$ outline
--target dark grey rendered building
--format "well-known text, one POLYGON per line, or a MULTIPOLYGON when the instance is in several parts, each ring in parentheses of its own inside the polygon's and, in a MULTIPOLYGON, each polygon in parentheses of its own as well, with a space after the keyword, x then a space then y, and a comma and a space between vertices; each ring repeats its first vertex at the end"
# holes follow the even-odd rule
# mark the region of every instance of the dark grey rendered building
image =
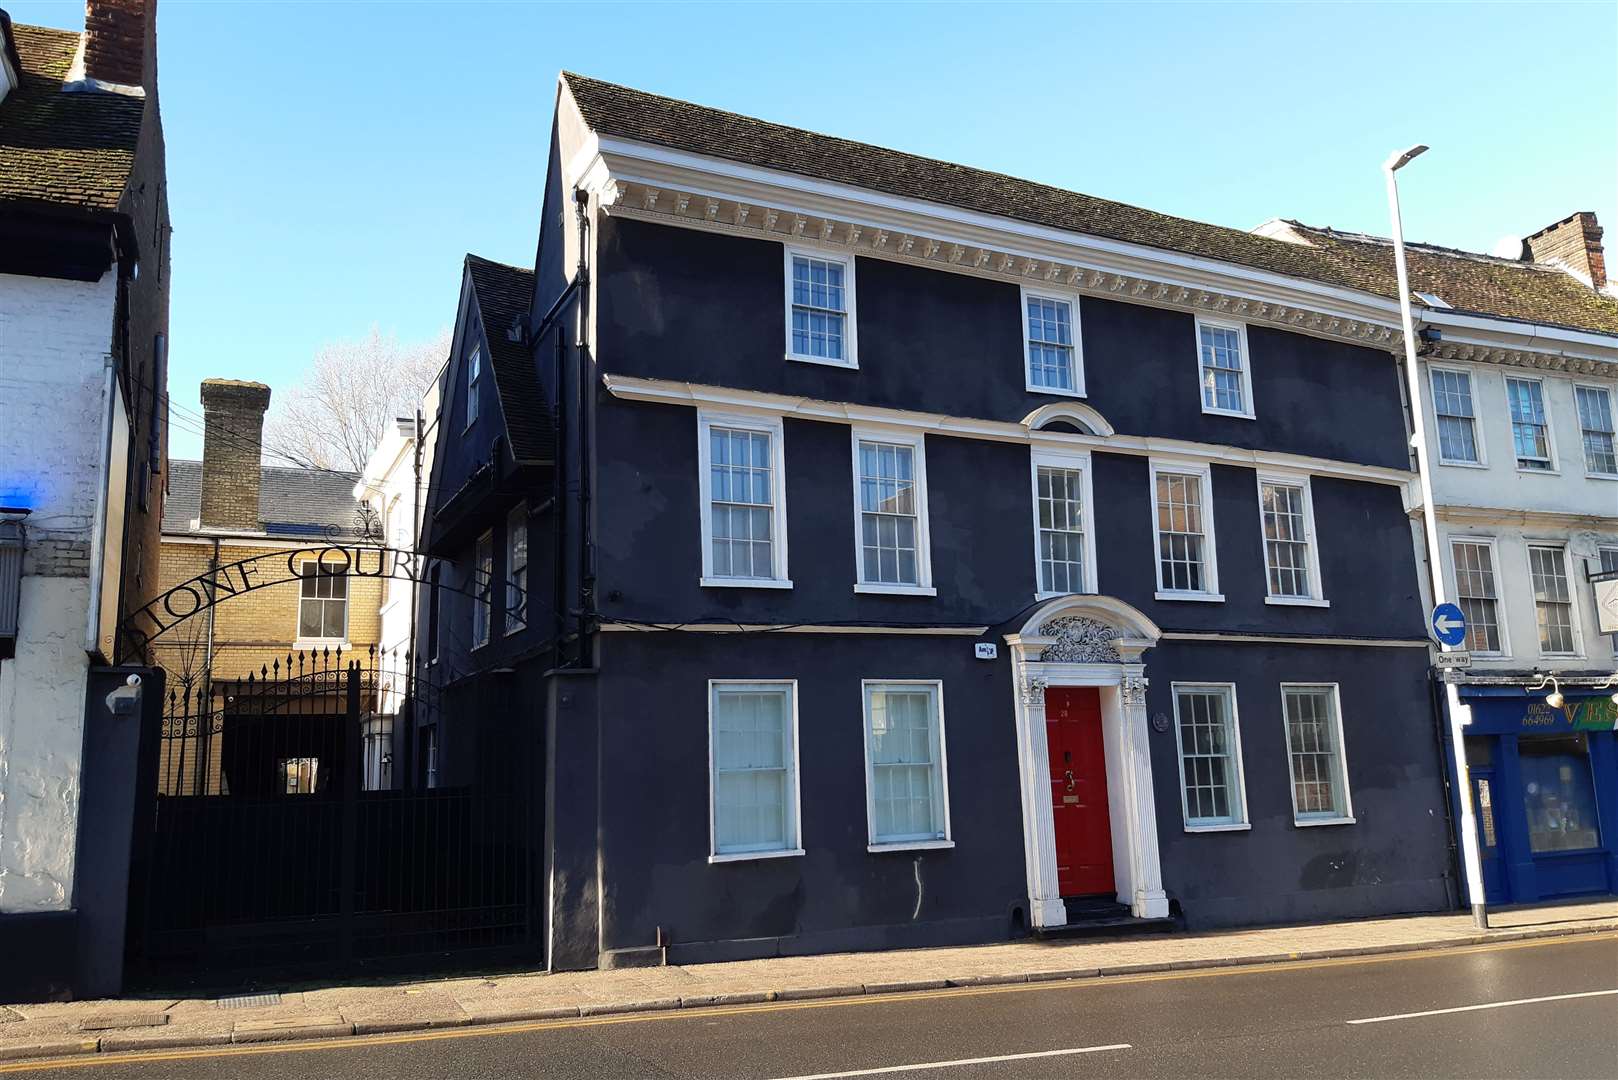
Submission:
POLYGON ((1311 249, 563 75, 534 272, 470 259, 441 406, 425 535, 430 554, 475 595, 428 590, 418 654, 446 687, 440 731, 418 734, 444 771, 491 752, 519 754, 532 770, 537 915, 554 969, 997 940, 1101 915, 1209 927, 1441 909, 1455 900, 1416 563, 1392 275, 1311 249), (507 713, 520 733, 511 747, 457 747, 457 716, 507 713))

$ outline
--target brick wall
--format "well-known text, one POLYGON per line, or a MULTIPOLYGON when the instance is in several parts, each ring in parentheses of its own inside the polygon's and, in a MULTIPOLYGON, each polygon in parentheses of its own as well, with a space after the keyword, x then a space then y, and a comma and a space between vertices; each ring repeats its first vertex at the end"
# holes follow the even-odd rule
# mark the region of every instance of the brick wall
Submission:
POLYGON ((1532 260, 1539 263, 1562 266, 1585 278, 1596 288, 1602 288, 1607 282, 1601 240, 1603 232, 1594 212, 1585 211, 1576 213, 1526 238, 1525 242, 1532 260))
POLYGON ((208 378, 201 383, 201 398, 206 424, 204 440, 200 518, 207 528, 252 531, 260 530, 260 466, 263 420, 270 401, 270 388, 262 383, 208 378))
MULTIPOLYGON (((298 648, 299 584, 290 581, 227 598, 210 608, 179 623, 152 643, 157 663, 169 673, 171 684, 180 686, 187 677, 194 679, 205 667, 210 616, 213 624, 213 672, 215 679, 242 678, 280 660, 284 666, 287 656, 298 648)), ((352 576, 348 578, 347 649, 362 655, 379 641, 383 578, 352 576)), ((165 538, 159 562, 160 591, 207 573, 213 552, 212 544, 183 542, 165 538)), ((219 552, 220 565, 271 553, 276 549, 254 546, 234 546, 224 541, 219 552)), ((265 562, 282 566, 284 575, 284 554, 265 562)))

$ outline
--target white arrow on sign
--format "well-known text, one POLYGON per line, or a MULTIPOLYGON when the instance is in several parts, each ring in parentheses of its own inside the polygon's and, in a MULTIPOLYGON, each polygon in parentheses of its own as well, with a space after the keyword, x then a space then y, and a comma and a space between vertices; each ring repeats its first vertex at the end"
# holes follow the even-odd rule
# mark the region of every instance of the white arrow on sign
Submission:
POLYGON ((1465 624, 1464 620, 1457 620, 1448 615, 1440 615, 1434 621, 1435 628, 1441 633, 1445 634, 1463 629, 1465 624))

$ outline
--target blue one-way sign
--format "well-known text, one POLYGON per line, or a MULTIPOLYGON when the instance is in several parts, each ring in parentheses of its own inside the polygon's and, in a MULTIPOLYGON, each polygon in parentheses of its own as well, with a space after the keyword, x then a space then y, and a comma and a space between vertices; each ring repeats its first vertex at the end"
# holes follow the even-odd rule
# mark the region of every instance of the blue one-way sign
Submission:
POLYGON ((1463 611, 1455 604, 1446 602, 1436 606, 1432 613, 1431 624, 1435 638, 1444 646, 1453 647, 1462 643, 1466 636, 1466 623, 1463 611))

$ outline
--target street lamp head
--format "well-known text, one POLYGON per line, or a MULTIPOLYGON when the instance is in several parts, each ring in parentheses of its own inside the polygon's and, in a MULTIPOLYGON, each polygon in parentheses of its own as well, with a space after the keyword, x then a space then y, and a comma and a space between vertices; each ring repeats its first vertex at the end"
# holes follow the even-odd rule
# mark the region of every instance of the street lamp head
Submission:
POLYGON ((1384 169, 1389 172, 1396 171, 1418 156, 1427 151, 1429 147, 1423 144, 1417 144, 1401 152, 1397 152, 1389 157, 1384 164, 1384 169))

